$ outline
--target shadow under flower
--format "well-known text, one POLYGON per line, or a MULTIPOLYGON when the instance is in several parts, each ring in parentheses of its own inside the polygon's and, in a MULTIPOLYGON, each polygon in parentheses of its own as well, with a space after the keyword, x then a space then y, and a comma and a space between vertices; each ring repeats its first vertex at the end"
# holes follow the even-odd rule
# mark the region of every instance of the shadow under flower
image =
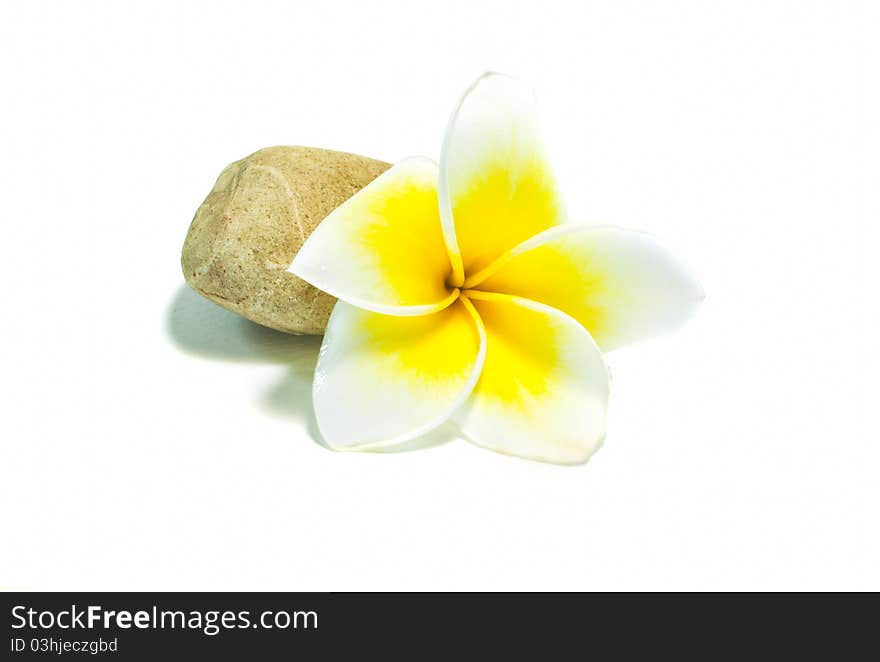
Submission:
MULTIPOLYGON (((272 364, 287 367, 282 379, 258 396, 258 403, 266 413, 303 422, 312 441, 326 448, 330 448, 321 435, 315 418, 312 397, 312 382, 322 338, 318 336, 299 336, 288 334, 261 326, 223 308, 198 294, 186 285, 182 285, 174 295, 166 315, 166 333, 177 348, 191 356, 230 362, 272 364)), ((421 437, 389 448, 373 451, 378 453, 401 452, 424 449, 447 443, 458 436, 455 427, 448 423, 421 437)))

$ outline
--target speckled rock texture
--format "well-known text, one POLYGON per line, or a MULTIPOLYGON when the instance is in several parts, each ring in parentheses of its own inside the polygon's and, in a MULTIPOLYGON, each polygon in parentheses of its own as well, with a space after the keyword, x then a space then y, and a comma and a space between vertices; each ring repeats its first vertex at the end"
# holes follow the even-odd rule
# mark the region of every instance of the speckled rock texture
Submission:
POLYGON ((292 334, 322 334, 336 300, 286 271, 307 237, 330 212, 388 168, 390 164, 357 155, 315 148, 280 146, 262 149, 224 168, 212 190, 197 211, 189 229, 183 248, 181 262, 186 281, 197 292, 224 307, 262 325, 292 334))

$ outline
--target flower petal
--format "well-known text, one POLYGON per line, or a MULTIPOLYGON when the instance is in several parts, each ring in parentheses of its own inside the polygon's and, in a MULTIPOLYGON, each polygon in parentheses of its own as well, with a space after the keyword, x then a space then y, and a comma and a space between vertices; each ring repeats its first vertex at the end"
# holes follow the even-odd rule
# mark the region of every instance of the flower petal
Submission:
POLYGON ((440 163, 439 199, 443 230, 453 267, 452 283, 459 285, 463 282, 465 274, 481 269, 501 254, 533 235, 558 223, 562 217, 561 205, 553 176, 542 150, 534 116, 534 100, 528 89, 513 79, 499 74, 489 73, 480 78, 465 94, 453 114, 445 136, 440 163))
POLYGON ((440 226, 436 187, 437 165, 428 159, 418 157, 408 159, 392 167, 336 209, 319 224, 296 256, 289 270, 321 290, 359 307, 381 313, 396 315, 419 315, 439 310, 455 300, 457 293, 444 285, 451 269, 440 226))
POLYGON ((338 301, 330 318, 315 372, 313 395, 316 418, 321 434, 330 446, 337 449, 371 449, 399 444, 427 432, 446 421, 469 395, 480 374, 485 354, 485 337, 481 324, 470 302, 459 300, 442 311, 424 316, 399 317, 377 314, 338 301))
POLYGON ((632 341, 674 329, 685 321, 704 297, 703 289, 681 264, 650 235, 615 228, 568 225, 551 229, 522 244, 484 271, 481 282, 467 285, 485 291, 513 294, 544 303, 566 313, 579 321, 589 332, 604 352, 632 341))
POLYGON ((545 305, 517 297, 479 292, 467 293, 484 324, 487 340, 487 351, 482 373, 468 403, 453 416, 468 439, 476 444, 498 452, 559 464, 573 464, 585 462, 604 440, 606 410, 609 393, 609 375, 599 350, 586 330, 572 318, 545 305))

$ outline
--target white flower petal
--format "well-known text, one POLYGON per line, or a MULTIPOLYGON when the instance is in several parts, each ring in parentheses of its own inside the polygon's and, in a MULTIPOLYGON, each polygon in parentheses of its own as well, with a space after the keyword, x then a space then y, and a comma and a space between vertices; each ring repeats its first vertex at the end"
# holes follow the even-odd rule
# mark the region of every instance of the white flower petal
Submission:
POLYGON ((542 304, 511 296, 472 292, 468 294, 484 325, 487 341, 486 358, 480 378, 468 402, 453 417, 468 439, 478 445, 502 453, 559 464, 584 463, 603 442, 609 387, 609 376, 600 352, 590 336, 580 324, 563 313, 542 304))
POLYGON ((453 114, 444 141, 440 163, 439 198, 444 237, 451 256, 454 284, 461 285, 465 276, 482 268, 503 253, 533 235, 560 222, 562 216, 561 205, 554 178, 543 153, 534 115, 534 98, 528 89, 510 77, 489 73, 480 78, 465 94, 453 114))
POLYGON ((676 259, 650 235, 614 228, 567 225, 551 229, 525 242, 482 273, 484 280, 471 286, 481 290, 515 295, 541 302, 558 309, 578 320, 589 332, 604 352, 636 340, 668 331, 680 326, 692 313, 704 297, 701 286, 676 259))
POLYGON ((468 301, 459 300, 443 310, 429 315, 402 317, 377 314, 338 301, 330 318, 315 373, 313 395, 316 418, 321 434, 330 446, 337 449, 369 449, 395 445, 424 434, 443 423, 467 398, 479 376, 485 353, 485 337, 479 319, 468 301))

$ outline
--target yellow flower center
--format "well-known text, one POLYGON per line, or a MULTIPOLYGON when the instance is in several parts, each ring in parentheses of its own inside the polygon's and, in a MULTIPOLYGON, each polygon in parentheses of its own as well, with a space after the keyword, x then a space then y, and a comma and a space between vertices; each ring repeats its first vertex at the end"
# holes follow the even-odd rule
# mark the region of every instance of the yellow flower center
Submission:
POLYGON ((483 292, 477 286, 491 276, 503 262, 503 256, 483 268, 470 275, 464 273, 462 278, 457 278, 454 269, 449 273, 444 282, 445 287, 450 294, 447 305, 450 305, 460 297, 466 297, 472 292, 483 292))

